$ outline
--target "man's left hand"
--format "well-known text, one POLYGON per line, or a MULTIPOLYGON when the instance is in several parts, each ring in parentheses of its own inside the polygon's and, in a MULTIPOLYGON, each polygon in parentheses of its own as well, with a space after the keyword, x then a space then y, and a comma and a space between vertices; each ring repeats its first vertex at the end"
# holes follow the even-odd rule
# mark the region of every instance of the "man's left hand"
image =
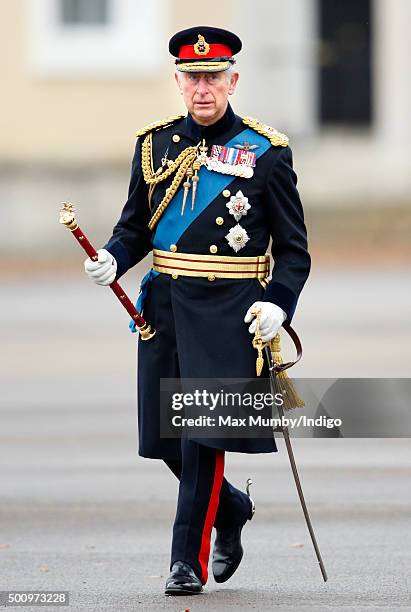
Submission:
MULTIPOLYGON (((263 342, 267 342, 273 338, 274 338, 282 324, 286 320, 287 316, 285 312, 278 306, 270 302, 265 302, 257 301, 249 308, 245 316, 244 321, 245 323, 249 323, 255 317, 250 313, 254 309, 258 309, 261 311, 260 328, 261 338, 263 342)), ((256 324, 255 318, 249 327, 249 331, 251 334, 255 334, 256 324)))

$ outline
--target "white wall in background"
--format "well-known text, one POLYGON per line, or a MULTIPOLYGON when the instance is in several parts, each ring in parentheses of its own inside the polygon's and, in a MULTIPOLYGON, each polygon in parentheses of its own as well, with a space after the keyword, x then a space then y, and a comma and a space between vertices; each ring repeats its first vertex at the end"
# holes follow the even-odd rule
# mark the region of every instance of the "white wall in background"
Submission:
POLYGON ((167 10, 167 0, 108 0, 108 18, 106 23, 67 24, 62 22, 60 0, 30 0, 29 24, 30 40, 28 51, 29 64, 35 74, 41 76, 55 76, 72 77, 87 76, 120 77, 145 74, 161 66, 167 58, 166 38, 167 10))

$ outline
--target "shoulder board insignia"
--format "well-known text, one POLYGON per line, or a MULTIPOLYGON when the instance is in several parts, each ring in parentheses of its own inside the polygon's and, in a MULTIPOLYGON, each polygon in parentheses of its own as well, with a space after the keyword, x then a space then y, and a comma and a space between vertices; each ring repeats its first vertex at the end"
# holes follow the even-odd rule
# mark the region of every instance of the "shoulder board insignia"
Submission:
POLYGON ((139 137, 143 136, 153 131, 167 127, 172 124, 185 117, 185 115, 174 115, 176 116, 171 116, 159 121, 153 122, 144 127, 136 132, 136 136, 139 137))
POLYGON ((266 137, 270 142, 272 146, 280 146, 284 147, 288 146, 289 142, 289 138, 284 134, 279 132, 274 128, 270 126, 266 125, 262 123, 258 120, 247 116, 242 119, 243 123, 258 133, 266 137))

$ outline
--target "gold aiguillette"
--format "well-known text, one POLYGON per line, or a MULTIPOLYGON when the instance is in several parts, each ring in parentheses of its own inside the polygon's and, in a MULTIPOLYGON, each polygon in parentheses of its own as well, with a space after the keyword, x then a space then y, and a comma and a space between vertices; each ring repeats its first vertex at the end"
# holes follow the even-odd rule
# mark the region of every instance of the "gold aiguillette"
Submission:
POLYGON ((203 138, 202 144, 198 146, 197 156, 192 165, 186 170, 186 180, 183 184, 184 191, 183 196, 183 200, 181 212, 181 216, 184 214, 185 206, 189 191, 192 183, 192 197, 191 210, 194 210, 194 206, 199 180, 198 172, 201 168, 201 166, 207 164, 207 151, 208 149, 203 138), (190 183, 191 178, 191 185, 190 183))

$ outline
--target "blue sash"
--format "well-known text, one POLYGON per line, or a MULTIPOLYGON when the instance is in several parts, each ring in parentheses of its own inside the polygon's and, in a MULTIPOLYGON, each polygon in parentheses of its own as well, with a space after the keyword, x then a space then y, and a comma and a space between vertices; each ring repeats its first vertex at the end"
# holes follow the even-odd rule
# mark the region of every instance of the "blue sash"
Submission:
MULTIPOLYGON (((135 306, 138 312, 141 314, 143 313, 144 303, 148 291, 149 283, 160 273, 152 269, 150 269, 148 273, 145 275, 141 281, 139 295, 135 306)), ((135 320, 131 319, 129 324, 129 328, 133 334, 137 331, 135 320)))
MULTIPOLYGON (((178 191, 160 218, 153 239, 153 248, 168 251, 171 244, 176 244, 183 233, 190 226, 212 201, 232 182, 238 177, 207 170, 203 165, 198 173, 199 180, 194 209, 191 211, 191 196, 190 192, 187 200, 184 215, 181 215, 181 211, 184 191, 182 187, 178 191)), ((269 149, 271 145, 269 139, 248 128, 223 145, 229 147, 247 142, 253 145, 258 145, 256 152, 257 159, 269 149)))
MULTIPOLYGON (((171 244, 177 244, 179 239, 186 230, 216 197, 238 177, 230 175, 226 175, 213 171, 209 171, 206 167, 202 166, 198 174, 199 178, 198 189, 196 196, 194 210, 191 210, 191 196, 190 192, 187 200, 184 215, 181 215, 181 211, 184 192, 182 186, 178 191, 162 215, 158 223, 152 240, 153 248, 168 251, 171 244)), ((269 149, 271 145, 268 139, 248 127, 223 146, 230 147, 247 142, 251 145, 257 145, 256 154, 257 159, 269 149)), ((148 289, 148 284, 160 273, 152 269, 142 278, 139 295, 136 305, 137 310, 142 313, 148 289)), ((137 332, 135 323, 132 319, 128 326, 133 333, 137 332)))

